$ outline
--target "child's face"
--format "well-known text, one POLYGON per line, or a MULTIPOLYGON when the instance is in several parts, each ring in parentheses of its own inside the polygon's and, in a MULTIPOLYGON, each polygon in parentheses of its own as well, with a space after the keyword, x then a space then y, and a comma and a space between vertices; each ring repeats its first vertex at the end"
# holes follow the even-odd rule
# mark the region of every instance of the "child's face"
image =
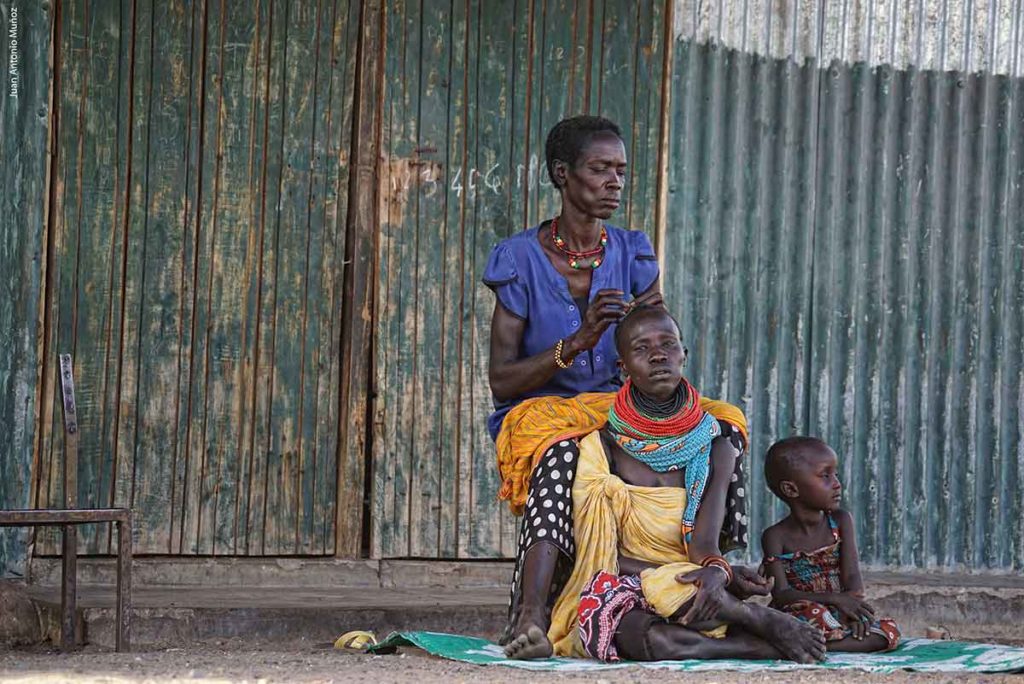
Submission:
POLYGON ((685 358, 685 351, 680 342, 678 331, 674 322, 668 315, 659 315, 655 312, 633 322, 623 336, 621 354, 621 363, 635 386, 646 395, 661 401, 671 398, 682 378, 682 369, 685 358))
POLYGON ((831 449, 826 447, 805 455, 803 464, 792 474, 792 482, 796 485, 798 501, 808 508, 831 511, 839 508, 841 499, 842 488, 837 473, 837 457, 831 449))

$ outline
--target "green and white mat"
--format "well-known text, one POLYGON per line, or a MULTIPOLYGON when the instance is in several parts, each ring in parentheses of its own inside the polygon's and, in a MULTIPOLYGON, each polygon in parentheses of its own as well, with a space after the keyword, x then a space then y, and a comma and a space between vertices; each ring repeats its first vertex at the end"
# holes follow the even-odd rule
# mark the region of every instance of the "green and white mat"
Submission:
POLYGON ((801 665, 786 661, 772 660, 685 660, 642 663, 634 662, 607 664, 589 660, 555 658, 527 661, 507 659, 499 646, 480 638, 433 632, 395 632, 378 644, 369 648, 370 652, 388 652, 399 646, 416 646, 434 655, 453 660, 482 665, 500 665, 536 671, 576 672, 618 668, 630 666, 686 671, 730 670, 735 671, 780 671, 811 668, 842 669, 855 669, 878 673, 889 673, 897 671, 999 673, 1024 672, 1024 649, 998 645, 951 641, 940 641, 920 638, 906 639, 893 651, 881 654, 834 654, 818 665, 801 665))

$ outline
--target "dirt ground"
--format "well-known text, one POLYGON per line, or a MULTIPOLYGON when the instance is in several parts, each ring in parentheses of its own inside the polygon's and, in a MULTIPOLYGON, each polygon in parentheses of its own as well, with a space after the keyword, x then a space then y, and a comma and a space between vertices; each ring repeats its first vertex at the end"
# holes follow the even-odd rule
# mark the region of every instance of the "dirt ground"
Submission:
POLYGON ((1024 684, 1024 675, 913 674, 876 675, 852 671, 810 671, 755 674, 745 673, 685 673, 630 668, 600 673, 561 674, 526 672, 500 666, 477 666, 432 657, 415 648, 403 649, 396 655, 374 656, 335 650, 328 644, 277 644, 255 645, 251 642, 236 644, 228 643, 120 654, 90 646, 76 653, 62 654, 47 648, 20 649, 0 651, 0 682, 80 683, 163 682, 415 682, 419 684, 451 684, 484 681, 500 684, 526 682, 584 682, 599 684, 677 682, 745 684, 824 681, 854 684, 864 682, 908 682, 927 684, 974 682, 1010 682, 1024 684))

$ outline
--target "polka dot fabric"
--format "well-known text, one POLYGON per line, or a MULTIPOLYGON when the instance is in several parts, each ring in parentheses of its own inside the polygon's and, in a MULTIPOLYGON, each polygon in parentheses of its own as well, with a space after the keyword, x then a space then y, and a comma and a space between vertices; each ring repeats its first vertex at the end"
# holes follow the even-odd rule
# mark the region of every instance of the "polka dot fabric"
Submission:
POLYGON ((522 520, 509 607, 509 621, 503 641, 511 639, 511 631, 518 619, 521 590, 522 569, 527 552, 539 543, 551 544, 560 552, 549 595, 549 610, 571 574, 575 556, 575 544, 573 536, 572 495, 572 484, 579 457, 579 448, 577 440, 564 440, 554 445, 543 455, 532 474, 529 492, 522 520))

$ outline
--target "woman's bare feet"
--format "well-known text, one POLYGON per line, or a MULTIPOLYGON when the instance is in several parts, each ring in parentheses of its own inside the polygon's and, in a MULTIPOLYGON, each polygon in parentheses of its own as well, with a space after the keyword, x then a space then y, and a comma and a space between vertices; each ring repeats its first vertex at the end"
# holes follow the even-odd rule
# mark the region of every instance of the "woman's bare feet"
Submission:
POLYGON ((824 635, 817 627, 782 612, 755 604, 749 604, 751 619, 747 626, 750 630, 770 643, 785 657, 798 663, 811 664, 823 660, 826 655, 826 647, 824 635))
POLYGON ((547 636, 537 625, 531 624, 526 631, 513 638, 504 648, 504 652, 507 657, 515 659, 536 659, 550 657, 553 652, 552 645, 547 636))

